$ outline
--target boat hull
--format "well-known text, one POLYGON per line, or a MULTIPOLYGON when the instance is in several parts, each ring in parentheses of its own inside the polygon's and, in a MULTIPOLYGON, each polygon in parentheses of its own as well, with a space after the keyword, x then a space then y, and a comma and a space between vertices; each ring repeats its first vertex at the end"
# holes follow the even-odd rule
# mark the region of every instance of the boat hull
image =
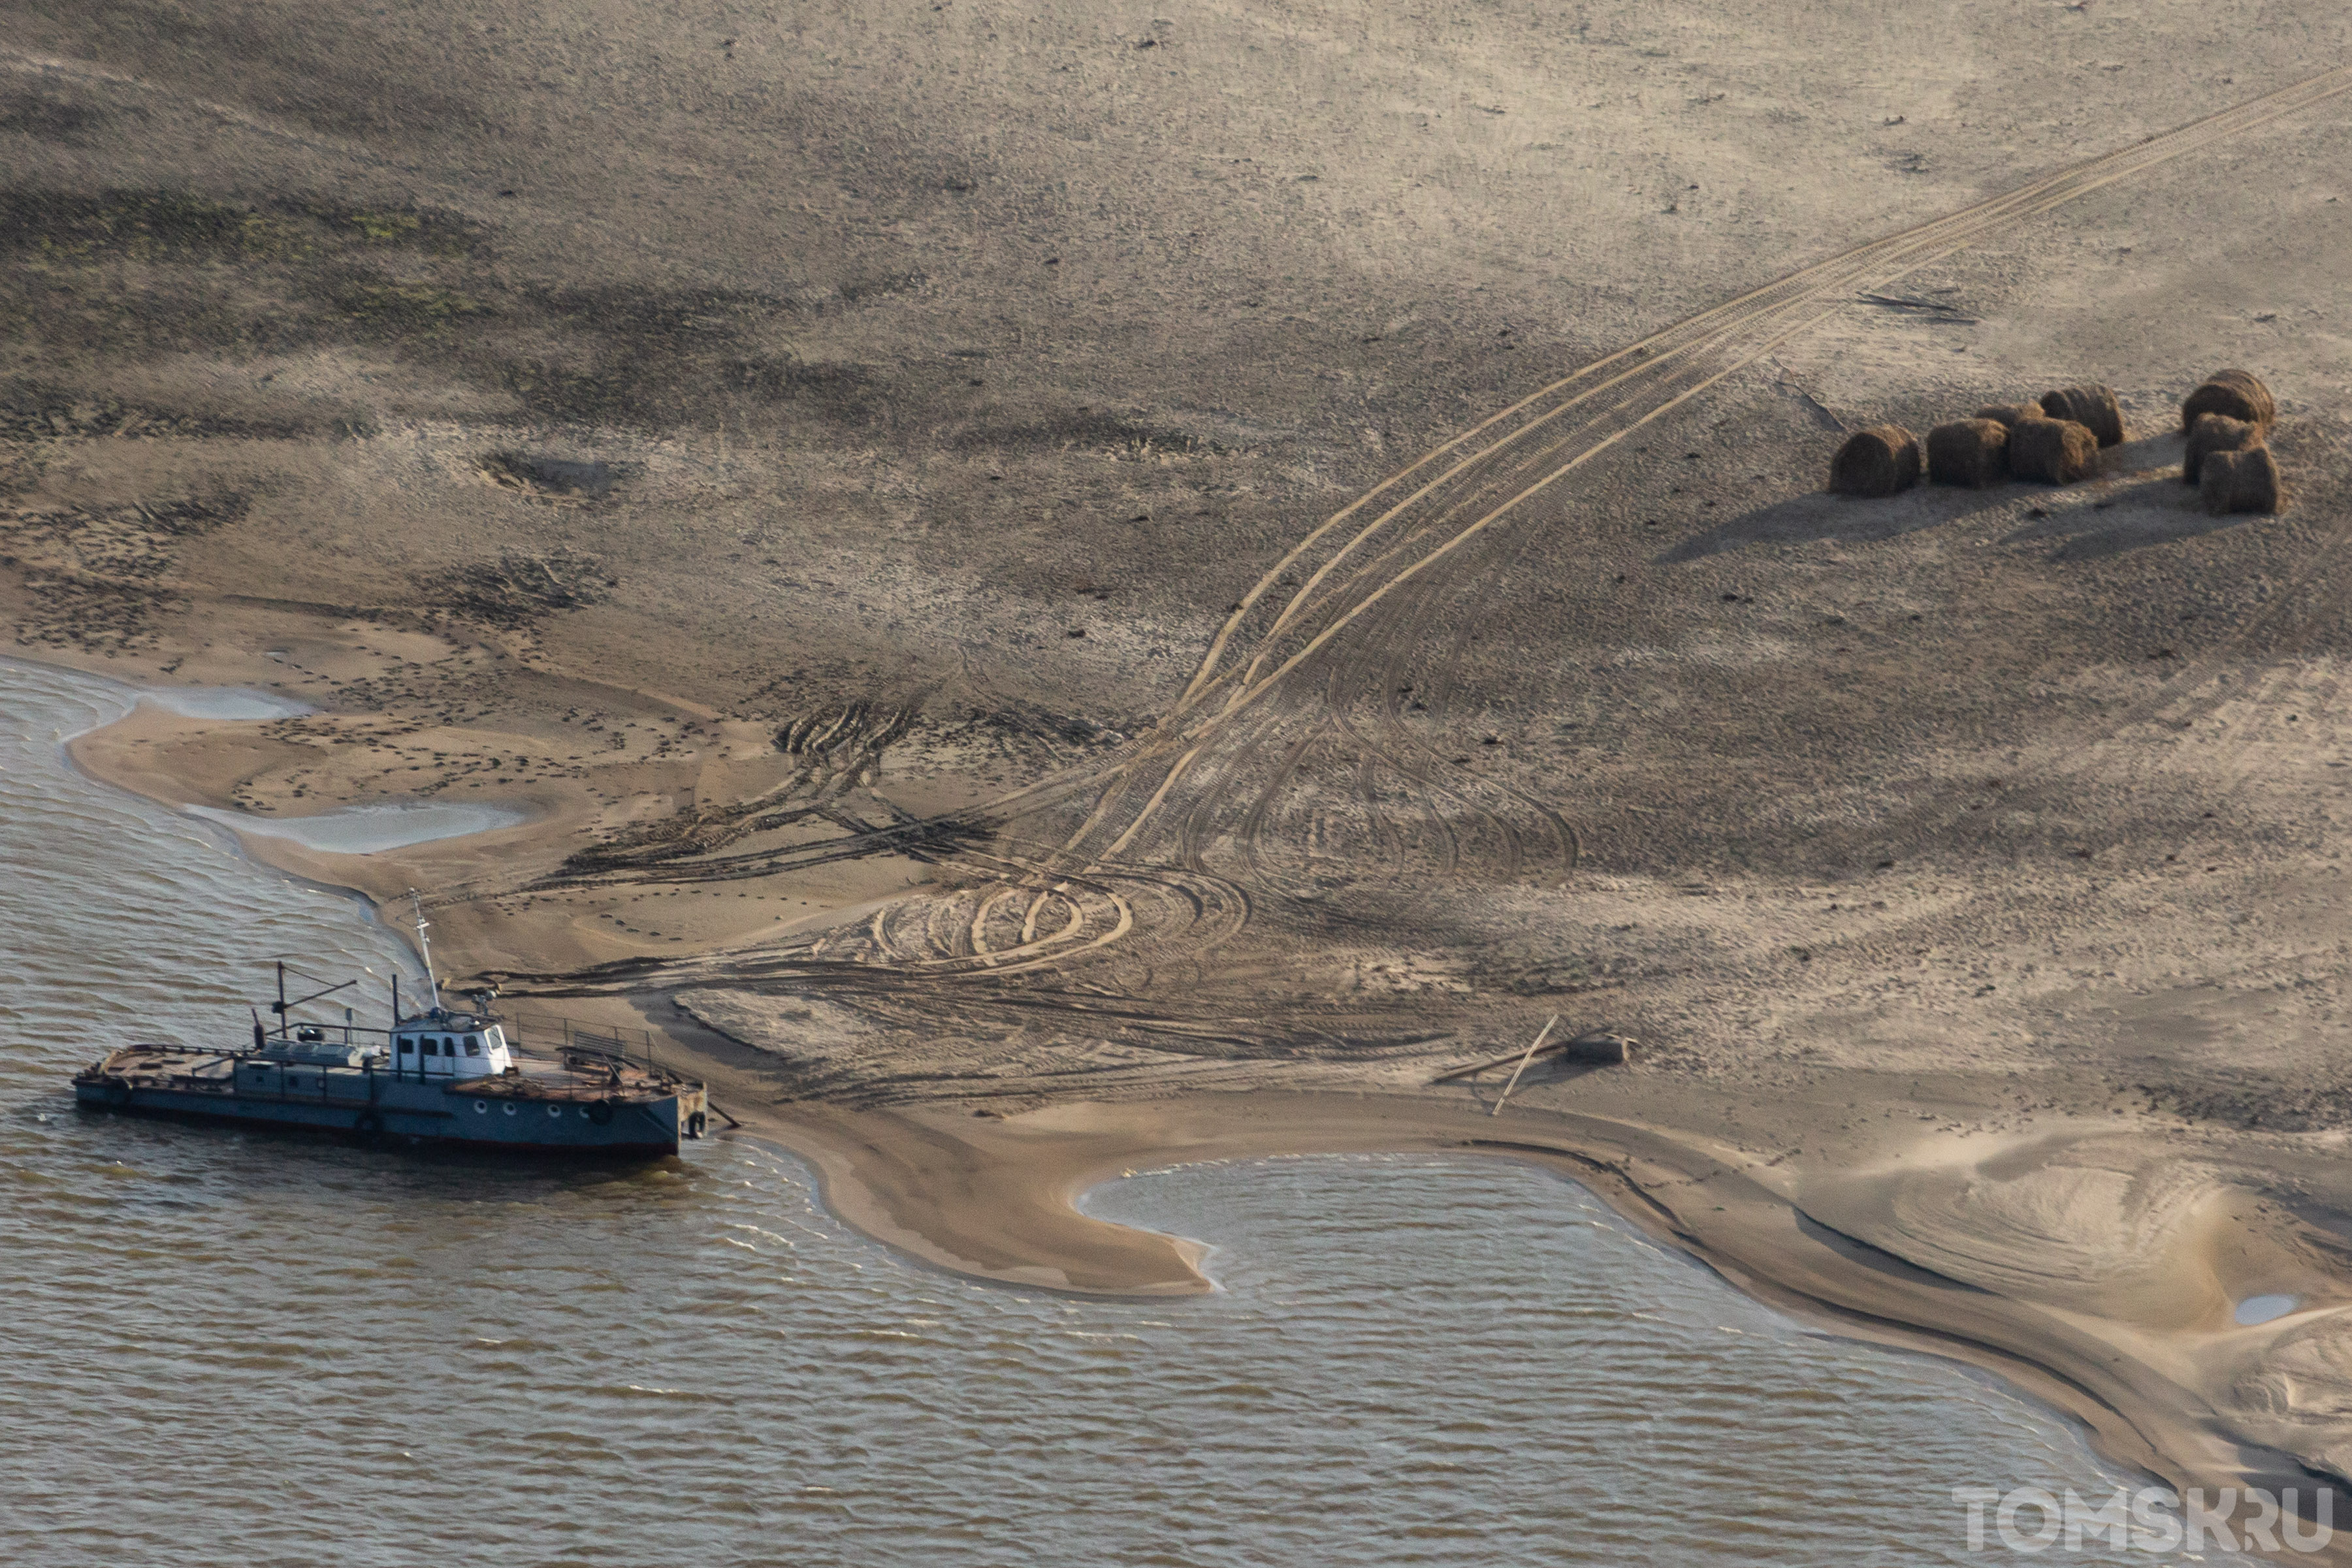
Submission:
MULTIPOLYGON (((433 1145, 541 1155, 653 1158, 673 1155, 701 1106, 686 1107, 677 1093, 648 1100, 535 1100, 492 1093, 470 1094, 441 1085, 390 1082, 380 1074, 352 1073, 352 1084, 328 1082, 316 1092, 254 1093, 232 1086, 194 1088, 129 1082, 96 1076, 76 1081, 76 1100, 83 1108, 336 1135, 388 1145, 433 1145)), ((309 1081, 341 1079, 343 1073, 301 1073, 309 1081)))

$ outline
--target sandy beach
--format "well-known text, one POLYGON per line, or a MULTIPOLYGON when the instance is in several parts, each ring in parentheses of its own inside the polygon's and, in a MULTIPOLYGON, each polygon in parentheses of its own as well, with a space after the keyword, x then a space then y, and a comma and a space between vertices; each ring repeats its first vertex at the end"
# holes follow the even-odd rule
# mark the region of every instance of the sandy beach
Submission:
POLYGON ((1853 5, 1501 7, 1469 22, 1312 7, 908 11, 470 7, 262 23, 117 5, 0 18, 7 365, 0 369, 0 605, 18 653, 150 686, 249 687, 310 711, 231 720, 146 706, 71 747, 83 769, 156 800, 282 821, 376 802, 501 807, 511 825, 363 855, 248 832, 254 858, 393 906, 423 889, 443 969, 533 1009, 657 1032, 745 1127, 808 1157, 850 1224, 937 1267, 1057 1291, 1155 1295, 1205 1288, 1188 1245, 1085 1218, 1073 1199, 1123 1169, 1275 1152, 1470 1149, 1559 1168, 1767 1301, 1993 1369, 2089 1423, 2105 1451, 2180 1485, 2352 1486, 2352 1086, 2343 1074, 2347 510, 2352 497, 2352 193, 2345 192, 2352 16, 2292 2, 2242 19, 2155 1, 1916 16, 1853 5), (2127 427, 2090 483, 1828 497, 1822 479, 1844 435, 2099 382, 2127 427), (2211 517, 2181 478, 2180 398, 2217 367, 2250 367, 2276 394, 2282 513, 2211 517), (1526 1044, 1549 1020, 1637 1040, 1625 1067, 1537 1062, 1493 1113, 1505 1073, 1432 1082, 1526 1044))

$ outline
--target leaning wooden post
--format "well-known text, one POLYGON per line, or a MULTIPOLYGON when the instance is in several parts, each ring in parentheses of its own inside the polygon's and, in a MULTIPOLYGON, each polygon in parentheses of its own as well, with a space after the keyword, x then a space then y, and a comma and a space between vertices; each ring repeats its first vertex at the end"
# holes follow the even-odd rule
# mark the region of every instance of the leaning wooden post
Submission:
POLYGON ((1490 1116, 1497 1116, 1505 1103, 1533 1057, 1558 1022, 1557 1014, 1550 1017, 1522 1057, 1490 1113, 1490 1116))

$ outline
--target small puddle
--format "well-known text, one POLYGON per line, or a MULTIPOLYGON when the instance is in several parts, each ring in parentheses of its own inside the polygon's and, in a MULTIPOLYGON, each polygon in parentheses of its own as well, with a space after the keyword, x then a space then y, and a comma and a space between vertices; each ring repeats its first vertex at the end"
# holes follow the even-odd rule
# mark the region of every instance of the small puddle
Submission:
POLYGON ((2282 1317, 2294 1311, 2299 1304, 2299 1299, 2292 1295, 2279 1294, 2263 1294, 2246 1298, 2237 1305, 2234 1315, 2237 1324, 2247 1326, 2262 1324, 2282 1317))
POLYGON ((346 808, 310 817, 274 819, 209 807, 185 807, 186 813, 253 835, 288 840, 321 853, 365 854, 516 825, 528 820, 528 812, 509 808, 450 803, 380 803, 346 808))
POLYGON ((297 716, 316 711, 310 706, 296 700, 249 688, 142 688, 139 698, 181 716, 229 721, 261 720, 297 716))

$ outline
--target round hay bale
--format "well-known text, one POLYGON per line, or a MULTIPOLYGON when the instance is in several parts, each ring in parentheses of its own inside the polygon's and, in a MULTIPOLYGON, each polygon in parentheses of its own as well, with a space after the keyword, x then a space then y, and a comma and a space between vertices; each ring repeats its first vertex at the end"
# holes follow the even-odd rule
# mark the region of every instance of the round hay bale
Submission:
POLYGON ((2059 389, 2044 393, 2040 401, 2043 412, 2053 419, 2072 421, 2091 430, 2100 448, 2121 444, 2126 436, 2119 405, 2112 390, 2104 385, 2093 383, 2059 389))
POLYGON ((1930 430, 1927 444, 1927 475, 1932 483, 1980 488, 1999 483, 2006 476, 2006 451, 2010 432, 2004 423, 1986 417, 1941 423, 1930 430))
POLYGON ((1979 407, 1971 417, 1977 420, 1987 420, 1998 423, 2006 428, 2025 418, 2046 417, 2037 404, 1996 404, 1979 407))
POLYGON ((2203 460, 2215 453, 2241 451, 2265 444, 2264 431, 2261 424, 2210 413, 2199 414, 2189 434, 2183 459, 2183 482, 2193 485, 2200 482, 2203 460))
POLYGON ((2200 415, 2210 413, 2267 427, 2275 421, 2275 403, 2266 386, 2249 371, 2227 368, 2212 373, 2183 401, 2182 408, 2182 430, 2191 432, 2200 415))
POLYGON ((1861 497, 1889 497, 1917 484, 1923 465, 1918 439, 1904 426, 1888 424, 1858 431, 1843 444, 1833 457, 1828 486, 1832 493, 1861 497))
POLYGON ((2074 421, 2042 418, 2023 420, 2009 429, 2007 447, 2008 471, 2013 478, 2058 485, 2073 484, 2095 476, 2098 465, 2096 438, 2088 428, 2074 421))
POLYGON ((2241 450, 2214 452, 2204 456, 2200 477, 2201 496, 2208 511, 2215 516, 2240 513, 2271 514, 2278 511, 2281 493, 2279 471, 2273 455, 2264 444, 2241 450))

